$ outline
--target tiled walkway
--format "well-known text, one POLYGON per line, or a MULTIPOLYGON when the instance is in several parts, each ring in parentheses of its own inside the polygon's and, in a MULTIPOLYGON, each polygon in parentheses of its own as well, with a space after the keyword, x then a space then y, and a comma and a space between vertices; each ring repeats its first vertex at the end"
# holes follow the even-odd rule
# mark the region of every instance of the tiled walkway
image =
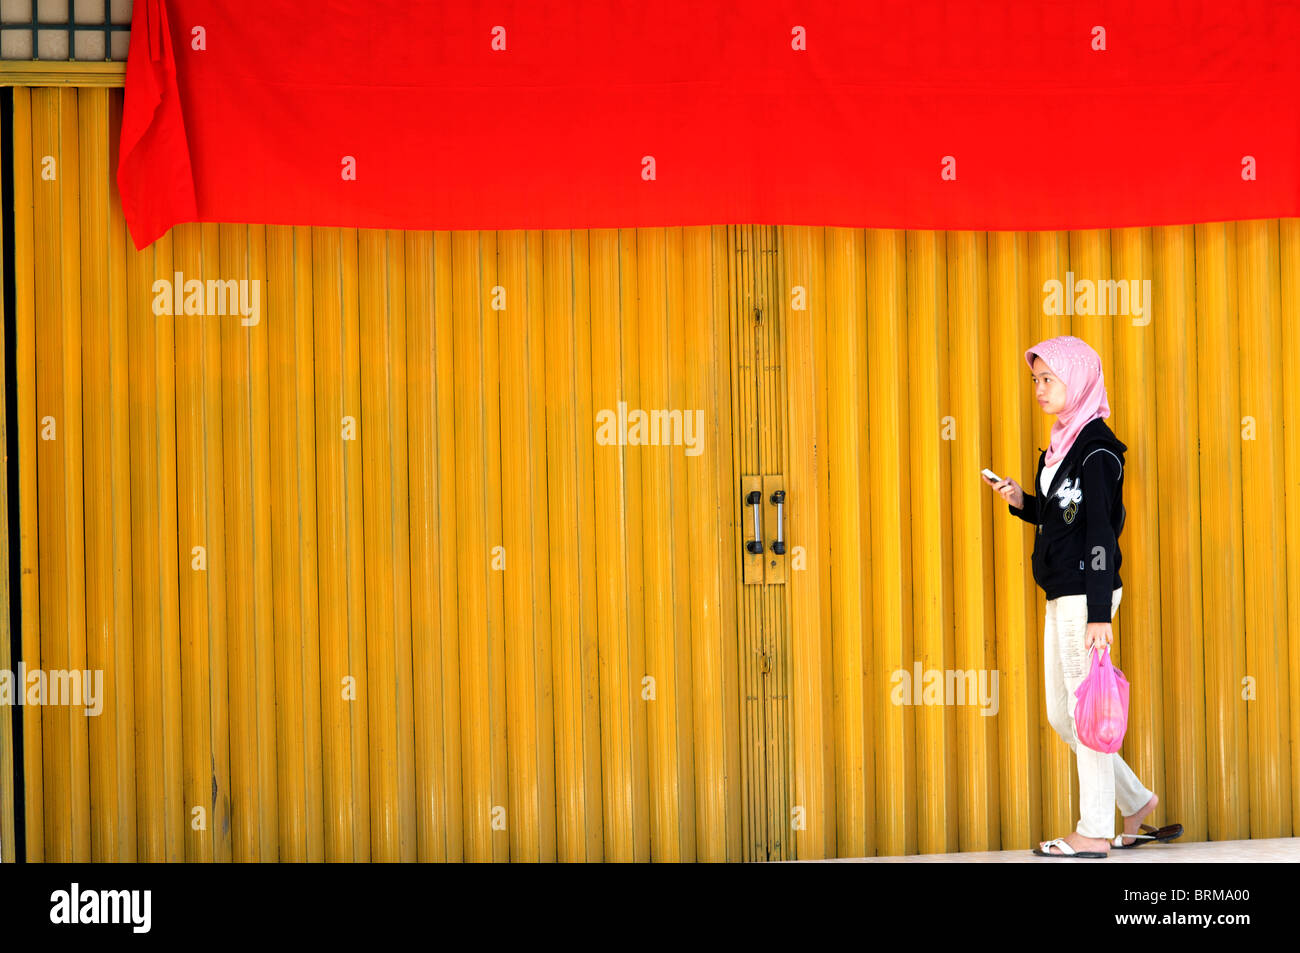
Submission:
MULTIPOLYGON (((1212 842, 1180 840, 1162 844, 1148 844, 1139 848, 1119 849, 1112 847, 1108 859, 1074 859, 1063 862, 1073 864, 1247 862, 1272 863, 1281 862, 1300 863, 1300 838, 1285 838, 1240 840, 1212 842)), ((1026 863, 1059 864, 1063 861, 1032 855, 1031 847, 1016 850, 836 859, 817 862, 876 863, 1026 863)))

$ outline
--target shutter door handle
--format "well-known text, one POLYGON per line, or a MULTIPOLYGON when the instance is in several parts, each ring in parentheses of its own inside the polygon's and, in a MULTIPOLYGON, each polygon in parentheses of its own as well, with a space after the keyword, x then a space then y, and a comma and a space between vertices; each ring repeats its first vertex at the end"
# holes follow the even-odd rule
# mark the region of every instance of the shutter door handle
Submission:
POLYGON ((776 538, 772 545, 772 551, 778 555, 784 555, 786 548, 783 538, 783 505, 785 498, 785 490, 777 490, 771 494, 770 500, 777 508, 777 527, 776 538))
POLYGON ((761 538, 759 508, 762 500, 761 493, 754 489, 745 497, 745 504, 753 507, 753 539, 746 542, 746 552, 756 555, 763 553, 763 546, 761 538))

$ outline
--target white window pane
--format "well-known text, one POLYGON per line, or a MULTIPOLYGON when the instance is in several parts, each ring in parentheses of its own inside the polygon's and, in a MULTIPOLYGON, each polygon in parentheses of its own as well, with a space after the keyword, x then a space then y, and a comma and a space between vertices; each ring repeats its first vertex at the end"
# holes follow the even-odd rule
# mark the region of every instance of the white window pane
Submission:
POLYGON ((32 13, 31 6, 31 0, 0 0, 0 22, 6 23, 19 22, 30 22, 32 13))
POLYGON ((45 60, 66 60, 68 56, 68 39, 66 30, 59 31, 53 30, 40 30, 38 34, 38 44, 39 58, 45 60))
POLYGON ((104 36, 102 32, 89 33, 84 31, 78 31, 75 35, 75 59, 80 60, 101 60, 105 59, 104 42, 104 36))
POLYGON ((73 7, 75 22, 80 23, 104 23, 104 0, 74 0, 73 7))
POLYGON ((68 0, 38 0, 38 12, 41 22, 55 23, 60 22, 68 22, 69 10, 68 0))
POLYGON ((32 55, 30 31, 6 31, 0 31, 0 58, 11 59, 31 59, 32 55))

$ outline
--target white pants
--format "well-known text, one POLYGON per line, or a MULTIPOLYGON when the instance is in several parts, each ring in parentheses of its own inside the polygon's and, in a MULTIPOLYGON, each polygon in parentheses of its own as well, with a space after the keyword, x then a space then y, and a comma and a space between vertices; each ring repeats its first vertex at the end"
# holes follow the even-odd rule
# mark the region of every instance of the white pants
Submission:
MULTIPOLYGON (((1046 602, 1044 634, 1044 656, 1046 699, 1049 720, 1053 728, 1075 753, 1078 767, 1081 818, 1075 830, 1084 837, 1113 839, 1116 805, 1124 816, 1135 814, 1149 801, 1153 792, 1145 788, 1118 752, 1104 753, 1091 749, 1078 742, 1075 726, 1075 692, 1090 670, 1092 654, 1085 646, 1087 619, 1086 594, 1059 597, 1046 602)), ((1122 587, 1113 591, 1111 617, 1115 615, 1122 597, 1122 587)))

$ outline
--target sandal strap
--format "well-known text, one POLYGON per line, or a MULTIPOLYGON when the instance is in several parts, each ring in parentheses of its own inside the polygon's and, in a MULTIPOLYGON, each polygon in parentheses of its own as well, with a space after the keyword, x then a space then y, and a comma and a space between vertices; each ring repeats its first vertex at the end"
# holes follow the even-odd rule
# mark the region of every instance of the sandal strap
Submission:
MULTIPOLYGON (((1135 843, 1142 840, 1149 840, 1154 839, 1154 834, 1130 833, 1121 833, 1115 837, 1112 842, 1113 846, 1120 847, 1128 847, 1135 846, 1131 844, 1127 845, 1123 844, 1123 838, 1130 837, 1135 839, 1135 843)), ((1147 829, 1153 831, 1156 829, 1147 827, 1147 829)))

